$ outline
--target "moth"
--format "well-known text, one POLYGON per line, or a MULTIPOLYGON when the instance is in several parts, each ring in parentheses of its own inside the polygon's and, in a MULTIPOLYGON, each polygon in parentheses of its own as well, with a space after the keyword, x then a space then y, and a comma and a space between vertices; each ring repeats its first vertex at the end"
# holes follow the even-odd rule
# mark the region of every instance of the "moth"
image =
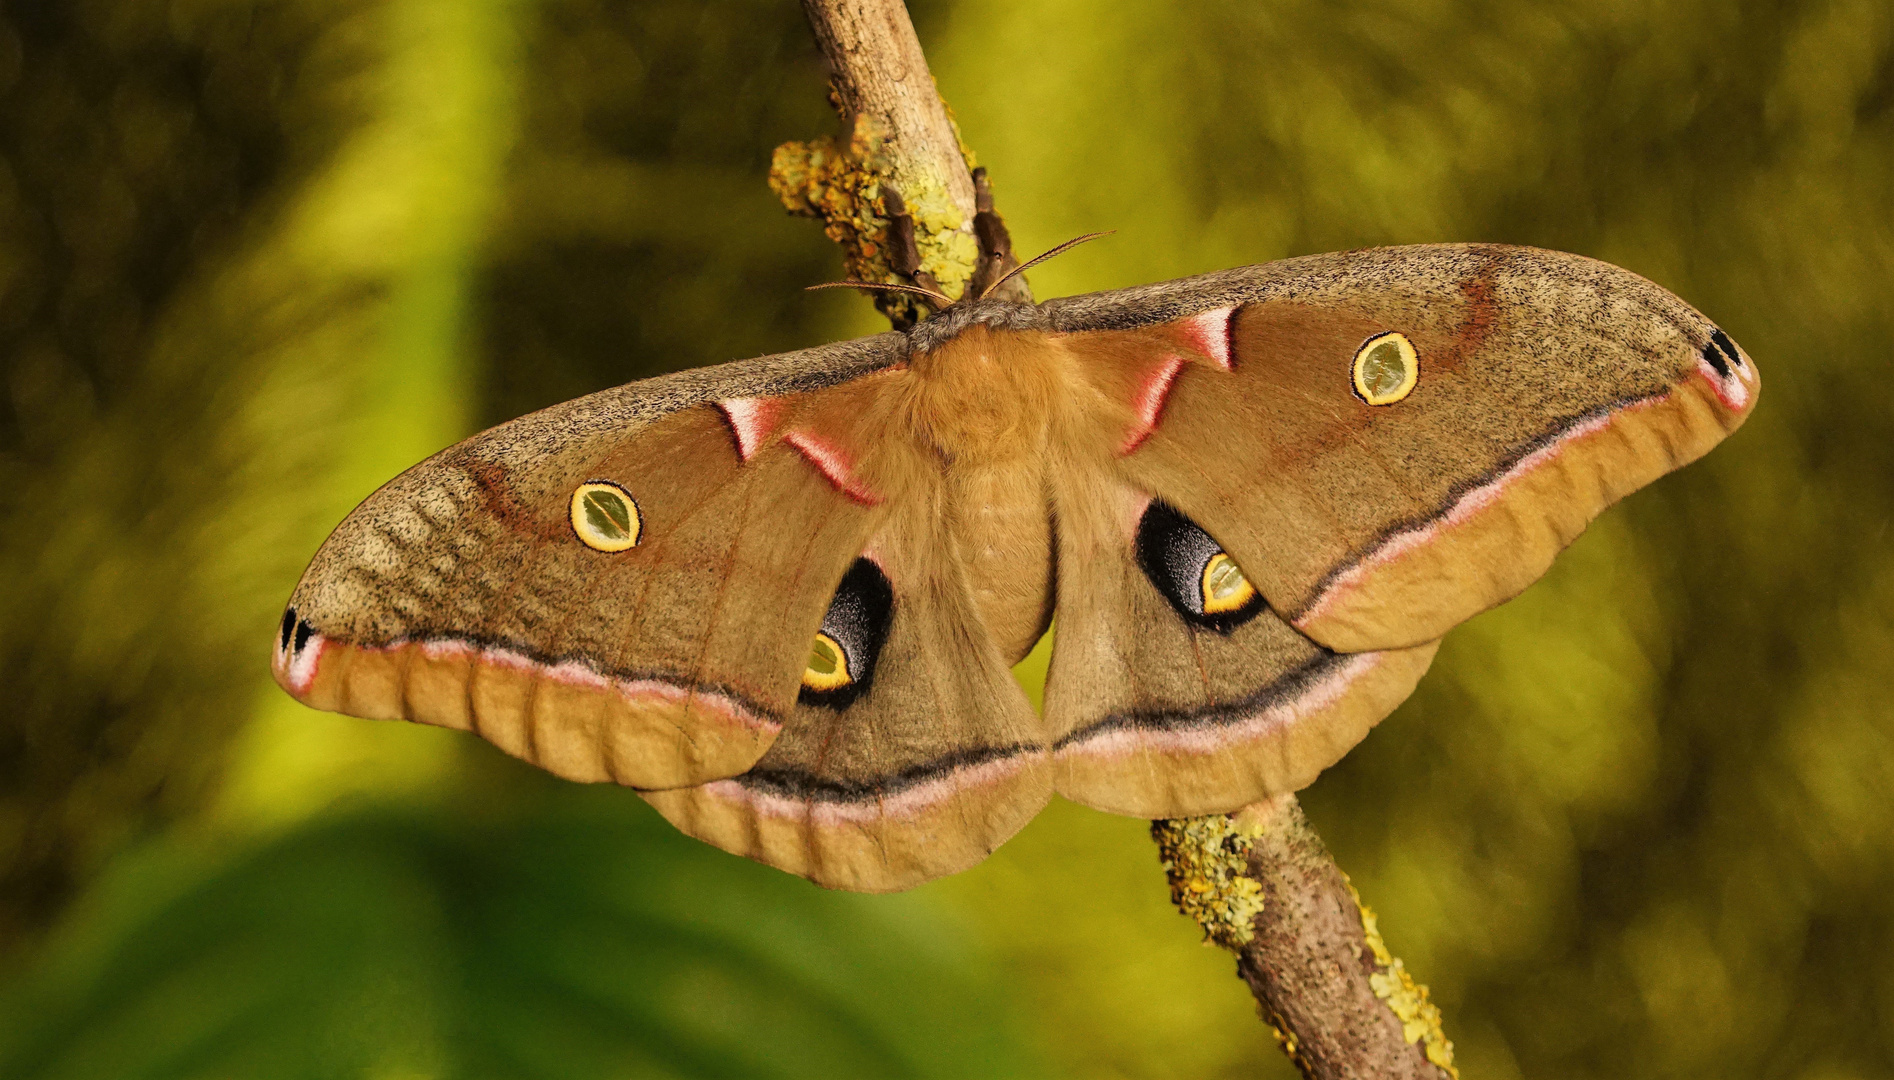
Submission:
POLYGON ((902 331, 632 382, 504 423, 412 467, 352 511, 315 555, 283 614, 272 667, 287 692, 316 708, 465 729, 563 778, 628 785, 685 833, 835 888, 899 890, 975 864, 1024 825, 1055 793, 1105 811, 1153 819, 1222 812, 1311 783, 1410 693, 1452 626, 1519 593, 1606 505, 1703 454, 1745 420, 1759 393, 1756 366, 1713 322, 1637 274, 1578 256, 1519 247, 1442 244, 1319 255, 1036 304, 967 298, 902 331), (1009 673, 1057 618, 1042 715, 1009 673))

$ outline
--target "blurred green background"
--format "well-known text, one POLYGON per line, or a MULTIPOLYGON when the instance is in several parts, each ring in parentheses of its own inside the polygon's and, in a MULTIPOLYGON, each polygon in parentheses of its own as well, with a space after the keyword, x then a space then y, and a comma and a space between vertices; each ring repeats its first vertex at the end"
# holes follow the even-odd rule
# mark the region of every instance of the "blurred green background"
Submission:
MULTIPOLYGON (((269 684, 267 654, 279 607, 314 547, 352 504, 404 466, 483 425, 640 376, 879 330, 866 300, 799 289, 838 276, 840 259, 813 223, 784 217, 763 183, 773 145, 836 130, 799 4, 777 0, 8 0, 0 3, 0 779, 0 1077, 1287 1077, 1227 958, 1170 909, 1144 824, 1056 804, 982 867, 895 898, 836 895, 677 837, 627 792, 560 785, 460 734, 307 713, 269 684)), ((1753 422, 1708 459, 1609 512, 1531 592, 1453 634, 1419 693, 1303 798, 1400 955, 1434 989, 1468 1077, 1894 1077, 1894 303, 1894 7, 1882 0, 1357 0, 926 0, 914 11, 941 85, 1027 253, 1095 228, 1119 232, 1033 274, 1041 298, 1365 244, 1479 239, 1554 246, 1621 263, 1683 294, 1759 358, 1767 390, 1753 422)))

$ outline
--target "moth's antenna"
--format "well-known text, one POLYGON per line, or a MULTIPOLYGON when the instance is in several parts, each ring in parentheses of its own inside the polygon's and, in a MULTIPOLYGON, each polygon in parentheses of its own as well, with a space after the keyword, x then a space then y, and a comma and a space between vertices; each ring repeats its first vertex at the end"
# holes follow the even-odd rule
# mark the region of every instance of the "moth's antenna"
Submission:
POLYGON ((805 286, 806 291, 834 288, 858 288, 868 290, 909 293, 924 297, 936 302, 939 307, 952 306, 953 299, 938 291, 917 286, 898 284, 848 280, 805 286))
POLYGON ((1082 235, 1067 241, 1024 263, 1020 264, 990 285, 980 294, 980 299, 984 299, 1011 278, 1072 248, 1086 242, 1113 234, 1115 229, 1082 235))

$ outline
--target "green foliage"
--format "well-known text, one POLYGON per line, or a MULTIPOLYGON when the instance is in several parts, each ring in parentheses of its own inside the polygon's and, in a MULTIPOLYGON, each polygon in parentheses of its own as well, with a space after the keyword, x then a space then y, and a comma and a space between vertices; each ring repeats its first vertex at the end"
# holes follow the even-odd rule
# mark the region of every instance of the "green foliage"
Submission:
POLYGON ((539 1080, 568 1077, 989 1078, 1025 1075, 990 990, 971 974, 965 944, 923 905, 831 893, 689 841, 648 811, 626 814, 620 793, 586 789, 524 814, 493 818, 386 810, 323 820, 254 850, 217 859, 181 838, 121 861, 100 885, 74 931, 53 942, 35 977, 0 1002, 0 1073, 14 1080, 341 1076, 539 1080))
POLYGON ((0 675, 9 693, 0 717, 0 946, 47 918, 86 871, 123 838, 197 805, 214 780, 223 742, 247 718, 261 652, 253 643, 302 547, 332 510, 310 497, 333 467, 304 435, 348 384, 322 379, 322 332, 357 343, 363 307, 335 271, 254 259, 253 238, 336 145, 353 116, 336 87, 350 77, 346 42, 350 5, 107 4, 9 4, 0 9, 0 348, 6 383, 0 403, 0 675), (292 388, 274 377, 289 338, 308 383, 292 388))
POLYGON ((480 419, 488 424, 630 379, 720 360, 784 350, 887 328, 871 310, 840 294, 805 294, 803 286, 840 277, 840 255, 812 223, 786 215, 765 182, 774 146, 837 126, 823 95, 823 71, 799 5, 768 0, 650 0, 632 4, 584 0, 540 0, 531 6, 529 75, 522 80, 521 135, 508 169, 503 216, 483 271, 479 338, 483 388, 480 419))

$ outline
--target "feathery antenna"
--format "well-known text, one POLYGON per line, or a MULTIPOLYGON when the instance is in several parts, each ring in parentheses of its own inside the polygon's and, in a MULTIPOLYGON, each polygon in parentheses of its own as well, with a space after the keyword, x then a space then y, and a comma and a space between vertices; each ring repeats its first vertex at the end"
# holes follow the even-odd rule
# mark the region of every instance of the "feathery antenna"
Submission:
MULTIPOLYGON (((952 306, 956 301, 939 290, 916 285, 849 280, 805 286, 806 291, 836 288, 856 288, 865 290, 906 293, 923 297, 937 310, 952 306)), ((985 288, 976 299, 983 300, 1011 278, 1072 248, 1095 239, 1111 235, 1115 230, 1085 234, 1067 241, 1016 267, 985 288)))
POLYGON ((952 305, 953 300, 942 292, 917 286, 889 283, 882 283, 851 280, 810 285, 805 287, 806 291, 835 288, 857 288, 874 291, 902 292, 918 295, 935 302, 934 306, 943 308, 952 305))
POLYGON ((984 299, 1011 278, 1072 248, 1089 241, 1110 235, 1116 230, 1109 230, 1085 234, 1067 241, 1016 267, 987 287, 981 294, 979 299, 984 299))

